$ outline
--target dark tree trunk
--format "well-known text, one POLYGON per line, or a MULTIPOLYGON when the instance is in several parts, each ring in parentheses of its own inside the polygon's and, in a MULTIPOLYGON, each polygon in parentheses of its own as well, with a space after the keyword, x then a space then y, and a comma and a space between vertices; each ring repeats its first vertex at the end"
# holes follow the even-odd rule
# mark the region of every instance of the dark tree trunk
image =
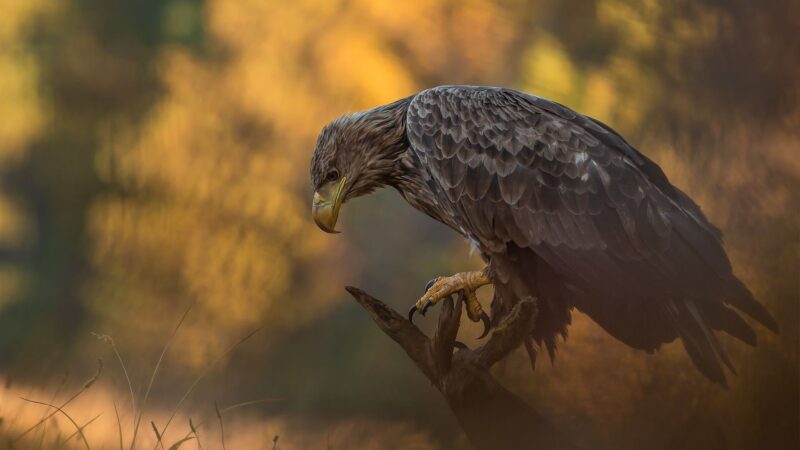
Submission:
POLYGON ((494 331, 484 346, 471 350, 462 348, 453 353, 462 309, 462 298, 455 305, 450 298, 443 300, 437 331, 431 340, 406 319, 379 300, 356 288, 348 287, 348 291, 371 316, 381 330, 399 344, 418 367, 444 396, 471 444, 477 450, 515 449, 570 450, 578 448, 522 400, 499 384, 488 371, 491 367, 519 345, 530 330, 536 315, 535 301, 527 299, 516 304, 512 311, 494 331))

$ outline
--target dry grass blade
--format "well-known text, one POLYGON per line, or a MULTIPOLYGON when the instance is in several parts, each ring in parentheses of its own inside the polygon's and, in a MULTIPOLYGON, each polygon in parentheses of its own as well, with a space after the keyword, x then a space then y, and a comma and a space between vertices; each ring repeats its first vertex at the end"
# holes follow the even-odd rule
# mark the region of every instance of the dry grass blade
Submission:
POLYGON ((118 427, 119 441, 119 446, 120 450, 124 449, 123 439, 123 435, 120 417, 118 411, 118 409, 116 405, 116 402, 112 402, 113 404, 114 409, 118 427))
MULTIPOLYGON (((65 370, 61 378, 60 382, 54 391, 49 402, 54 404, 65 386, 69 377, 69 371, 65 370)), ((47 420, 48 408, 43 413, 43 419, 45 421, 39 430, 39 438, 38 442, 37 449, 41 449, 43 447, 45 438, 47 433, 47 420)), ((60 435, 57 439, 57 444, 60 440, 60 435)))
POLYGON ((199 374, 179 401, 171 413, 161 433, 163 435, 174 418, 178 410, 200 382, 209 372, 215 365, 221 361, 231 353, 239 346, 245 342, 262 328, 258 327, 250 332, 230 347, 218 357, 205 367, 201 373, 199 374))
POLYGON ((192 436, 187 436, 176 442, 171 446, 170 446, 169 450, 178 450, 182 444, 192 439, 196 438, 192 436))
POLYGON ((134 423, 134 428, 130 448, 130 450, 134 450, 138 431, 146 404, 154 382, 164 357, 175 336, 195 303, 192 303, 186 310, 177 324, 168 340, 165 344, 155 366, 147 387, 139 410, 134 423))
POLYGON ((92 332, 90 333, 95 336, 95 337, 107 343, 111 346, 124 374, 129 390, 131 404, 131 408, 133 412, 133 416, 136 417, 136 413, 135 396, 133 390, 133 386, 126 367, 113 338, 109 335, 102 335, 92 332))
POLYGON ((186 433, 186 434, 182 440, 194 435, 194 438, 197 439, 197 445, 199 450, 202 450, 202 446, 197 431, 203 424, 202 422, 196 425, 193 422, 191 418, 189 420, 190 431, 186 433))
POLYGON ((239 403, 222 408, 220 411, 224 413, 238 408, 252 405, 274 401, 278 401, 283 400, 280 398, 265 398, 263 399, 253 400, 239 403))
POLYGON ((189 423, 191 432, 197 440, 197 442, 198 450, 202 450, 202 446, 197 431, 198 427, 195 426, 191 418, 189 418, 189 423))
POLYGON ((74 419, 70 416, 60 407, 46 402, 42 402, 25 398, 23 397, 19 397, 24 401, 37 404, 48 406, 56 409, 56 411, 61 413, 73 424, 83 440, 87 450, 92 450, 80 426, 76 423, 74 419))
POLYGON ((50 406, 56 409, 56 410, 52 412, 14 438, 11 442, 16 442, 38 427, 50 418, 54 416, 60 409, 65 407, 93 385, 97 380, 102 372, 103 368, 103 362, 100 358, 98 361, 98 369, 94 376, 88 380, 80 390, 79 390, 63 403, 59 406, 49 405, 50 406))
POLYGON ((157 439, 157 442, 156 446, 160 445, 163 449, 162 437, 157 428, 156 424, 152 421, 151 420, 151 425, 155 435, 157 439))
POLYGON ((224 429, 224 425, 222 415, 219 409, 216 401, 215 400, 214 404, 217 417, 219 422, 220 428, 220 433, 222 448, 224 450, 226 450, 225 443, 224 429))
POLYGON ((92 423, 97 419, 102 416, 103 413, 99 413, 80 427, 80 429, 75 431, 64 440, 64 443, 68 442, 70 439, 77 435, 79 431, 81 431, 85 429, 92 423))

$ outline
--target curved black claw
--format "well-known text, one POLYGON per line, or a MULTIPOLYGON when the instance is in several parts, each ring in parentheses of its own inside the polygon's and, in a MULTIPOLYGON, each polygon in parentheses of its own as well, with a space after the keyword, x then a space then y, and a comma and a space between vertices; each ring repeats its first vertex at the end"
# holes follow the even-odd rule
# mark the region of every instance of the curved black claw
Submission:
POLYGON ((482 334, 477 339, 481 339, 485 337, 489 332, 491 328, 491 322, 489 316, 484 312, 482 312, 481 315, 480 319, 482 322, 484 326, 484 330, 482 334))
POLYGON ((424 306, 420 309, 417 308, 416 304, 411 307, 408 312, 408 319, 413 325, 413 319, 415 312, 419 311, 422 316, 426 315, 427 311, 433 304, 429 299, 422 305, 424 306))
MULTIPOLYGON (((429 300, 423 304, 421 309, 417 309, 416 305, 412 305, 408 313, 408 317, 409 321, 413 324, 413 317, 416 312, 419 311, 421 315, 425 316, 428 310, 433 303, 429 300)), ((427 293, 430 289, 436 282, 439 278, 434 278, 427 282, 424 290, 423 295, 427 293)))
POLYGON ((408 312, 408 319, 413 325, 413 317, 416 312, 417 312, 417 308, 416 305, 412 305, 408 312))
POLYGON ((435 283, 437 280, 437 278, 432 278, 434 279, 429 280, 425 287, 423 294, 423 295, 426 294, 435 283))
POLYGON ((422 309, 421 309, 420 313, 424 316, 426 315, 427 311, 433 303, 429 300, 427 300, 423 305, 422 309))

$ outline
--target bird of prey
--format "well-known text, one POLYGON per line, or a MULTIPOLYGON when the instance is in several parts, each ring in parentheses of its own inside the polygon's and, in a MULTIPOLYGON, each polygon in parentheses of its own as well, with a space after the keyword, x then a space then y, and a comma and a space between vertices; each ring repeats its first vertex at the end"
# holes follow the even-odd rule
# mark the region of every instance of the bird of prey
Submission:
POLYGON ((651 352, 679 337, 697 369, 716 383, 727 384, 721 363, 734 370, 715 333, 721 330, 753 346, 757 335, 738 313, 744 313, 775 332, 776 321, 733 273, 718 229, 710 223, 693 200, 670 182, 661 169, 607 125, 544 98, 505 88, 442 85, 383 106, 335 119, 321 130, 311 161, 311 181, 315 191, 312 208, 314 220, 325 232, 334 232, 341 204, 386 185, 395 188, 410 205, 469 239, 479 250, 486 265, 484 270, 437 278, 410 311, 409 317, 453 293, 464 292, 468 317, 475 322, 486 316, 474 293, 477 288, 490 283, 495 288, 490 310, 492 324, 497 324, 520 299, 535 299, 539 313, 524 344, 533 361, 538 347, 546 347, 552 360, 558 334, 566 337, 573 307, 583 312, 613 336, 631 347, 651 352))

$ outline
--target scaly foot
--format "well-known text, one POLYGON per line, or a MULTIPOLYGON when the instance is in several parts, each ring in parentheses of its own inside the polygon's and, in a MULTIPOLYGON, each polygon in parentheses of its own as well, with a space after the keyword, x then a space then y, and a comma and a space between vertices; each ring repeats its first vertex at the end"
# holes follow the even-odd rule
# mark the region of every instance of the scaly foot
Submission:
POLYGON ((413 314, 418 311, 424 316, 428 308, 440 300, 460 291, 465 292, 467 314, 473 322, 483 321, 484 331, 480 338, 484 337, 490 329, 490 323, 488 315, 483 311, 475 293, 477 288, 491 283, 485 271, 462 272, 448 277, 439 277, 430 281, 426 287, 425 293, 410 310, 408 316, 413 323, 413 314))

